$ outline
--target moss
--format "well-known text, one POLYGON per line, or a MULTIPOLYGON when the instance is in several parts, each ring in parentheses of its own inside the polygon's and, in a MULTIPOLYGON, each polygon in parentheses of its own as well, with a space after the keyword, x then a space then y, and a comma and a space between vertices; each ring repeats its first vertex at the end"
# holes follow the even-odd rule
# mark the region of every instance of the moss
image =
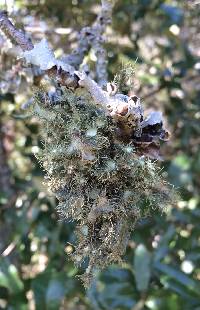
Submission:
POLYGON ((38 157, 46 172, 46 177, 48 185, 59 201, 58 210, 62 218, 67 218, 76 222, 77 246, 71 257, 77 265, 88 259, 88 267, 82 278, 85 285, 89 284, 96 268, 101 269, 114 262, 119 262, 125 251, 131 233, 137 220, 150 214, 154 209, 162 211, 173 199, 173 190, 162 177, 160 170, 155 161, 138 155, 131 140, 127 141, 119 140, 116 125, 110 116, 106 114, 104 110, 96 106, 87 92, 80 88, 74 91, 63 88, 59 100, 59 104, 53 105, 50 98, 44 102, 44 97, 39 91, 35 96, 34 113, 40 120, 44 146, 38 157))

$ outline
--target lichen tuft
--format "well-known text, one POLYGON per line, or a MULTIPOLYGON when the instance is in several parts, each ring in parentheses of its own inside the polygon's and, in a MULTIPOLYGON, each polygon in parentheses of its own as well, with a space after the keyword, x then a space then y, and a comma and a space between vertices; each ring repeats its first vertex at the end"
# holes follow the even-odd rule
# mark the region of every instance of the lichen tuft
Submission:
POLYGON ((62 87, 60 96, 57 100, 57 104, 53 104, 50 97, 43 91, 38 91, 35 96, 34 113, 40 120, 43 140, 43 148, 38 156, 38 158, 46 172, 46 179, 49 187, 58 199, 59 203, 57 208, 61 218, 71 219, 76 222, 76 233, 77 239, 75 251, 71 256, 77 266, 88 260, 88 266, 85 272, 81 277, 85 285, 89 285, 94 273, 95 269, 101 269, 114 262, 120 262, 125 251, 132 231, 138 220, 151 214, 155 209, 163 212, 167 204, 171 203, 173 199, 173 190, 163 178, 160 169, 155 161, 138 153, 137 146, 134 142, 133 135, 124 137, 119 133, 118 122, 100 106, 96 105, 88 92, 81 87, 73 91, 62 87))

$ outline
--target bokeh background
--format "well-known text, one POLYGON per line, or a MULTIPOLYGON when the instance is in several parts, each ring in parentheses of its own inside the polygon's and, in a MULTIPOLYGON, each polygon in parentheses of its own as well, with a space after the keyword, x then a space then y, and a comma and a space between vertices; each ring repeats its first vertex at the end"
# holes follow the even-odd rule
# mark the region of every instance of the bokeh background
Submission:
MULTIPOLYGON (((132 235, 122 266, 112 266, 98 274, 96 281, 87 292, 76 277, 83 270, 75 268, 69 257, 76 239, 73 232, 74 224, 59 219, 56 209, 56 202, 44 183, 43 172, 35 157, 41 144, 37 121, 30 115, 29 110, 22 111, 21 106, 31 98, 33 81, 30 68, 25 68, 22 62, 16 59, 17 48, 0 33, 0 200, 0 309, 40 310, 47 309, 85 310, 89 309, 116 310, 138 310, 142 309, 157 310, 200 310, 200 141, 200 26, 199 22, 200 10, 200 1, 150 0, 117 0, 113 14, 113 24, 108 30, 108 38, 107 47, 109 63, 108 68, 111 81, 121 66, 129 63, 135 66, 135 74, 133 78, 133 92, 142 98, 145 109, 158 108, 163 111, 166 125, 171 133, 171 139, 162 149, 163 161, 161 165, 170 183, 174 184, 179 192, 178 201, 172 206, 168 206, 166 214, 157 214, 138 223, 132 235)), ((7 9, 18 26, 24 29, 36 41, 46 36, 58 56, 66 55, 76 44, 78 31, 93 22, 100 9, 99 2, 90 0, 31 0, 17 1, 0 0, 0 9, 7 9)), ((92 50, 85 60, 92 69, 97 59, 92 50)))

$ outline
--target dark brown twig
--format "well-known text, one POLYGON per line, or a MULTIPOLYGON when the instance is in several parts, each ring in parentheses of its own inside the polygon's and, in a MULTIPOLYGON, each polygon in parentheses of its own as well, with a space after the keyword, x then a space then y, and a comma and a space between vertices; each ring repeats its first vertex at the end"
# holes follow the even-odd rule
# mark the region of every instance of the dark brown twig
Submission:
POLYGON ((145 100, 153 96, 162 90, 164 87, 165 86, 161 85, 159 86, 148 93, 142 97, 142 100, 145 100))

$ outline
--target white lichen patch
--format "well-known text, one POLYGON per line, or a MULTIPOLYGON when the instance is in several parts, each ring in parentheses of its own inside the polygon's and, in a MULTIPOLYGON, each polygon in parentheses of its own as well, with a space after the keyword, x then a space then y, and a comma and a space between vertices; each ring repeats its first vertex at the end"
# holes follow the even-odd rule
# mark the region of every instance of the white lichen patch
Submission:
POLYGON ((162 112, 158 111, 154 111, 150 113, 147 117, 142 123, 141 126, 144 127, 148 125, 152 125, 159 124, 163 122, 162 112))
POLYGON ((40 43, 36 43, 33 49, 29 51, 25 51, 23 54, 23 55, 26 60, 26 62, 40 67, 43 70, 47 70, 51 68, 56 65, 56 61, 55 56, 53 52, 50 48, 48 43, 46 39, 44 39, 39 42, 40 43))
POLYGON ((38 66, 42 70, 48 70, 55 66, 58 68, 62 68, 63 70, 68 72, 72 72, 73 68, 59 59, 56 59, 53 51, 50 47, 46 39, 42 39, 39 43, 36 43, 33 49, 28 51, 23 52, 23 56, 26 60, 27 63, 38 66))

